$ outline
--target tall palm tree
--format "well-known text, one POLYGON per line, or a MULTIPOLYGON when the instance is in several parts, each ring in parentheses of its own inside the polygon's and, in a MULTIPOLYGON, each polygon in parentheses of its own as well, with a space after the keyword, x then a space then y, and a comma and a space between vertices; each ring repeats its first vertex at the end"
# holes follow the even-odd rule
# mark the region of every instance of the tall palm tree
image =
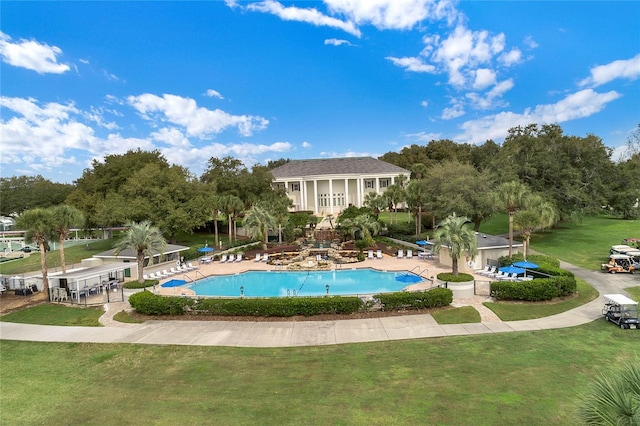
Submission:
POLYGON ((263 248, 266 249, 268 242, 268 233, 269 229, 274 229, 277 225, 276 218, 266 209, 259 205, 254 205, 245 215, 243 222, 243 226, 246 230, 248 235, 253 238, 264 238, 264 244, 263 248))
POLYGON ((368 192, 365 196, 363 202, 364 206, 367 207, 373 211, 377 218, 379 215, 380 211, 386 207, 386 201, 383 196, 374 191, 372 192, 368 192))
POLYGON ((74 207, 62 204, 52 208, 54 231, 58 237, 59 243, 59 248, 62 272, 66 274, 66 266, 64 248, 64 241, 68 238, 71 226, 81 226, 84 220, 84 216, 82 212, 74 207))
POLYGON ((556 210, 552 204, 548 202, 541 196, 537 194, 533 194, 528 198, 526 207, 516 212, 513 217, 514 228, 521 231, 524 244, 524 258, 526 259, 528 252, 529 244, 531 236, 534 230, 538 228, 545 228, 555 224, 557 217, 556 210))
POLYGON ((458 260, 466 252, 473 260, 478 252, 476 235, 472 228, 466 225, 472 221, 466 217, 457 215, 453 213, 442 221, 438 226, 433 235, 433 241, 435 244, 434 252, 438 253, 442 245, 449 248, 451 259, 452 257, 452 272, 454 276, 458 276, 458 260))
POLYGON ((496 193, 498 203, 502 205, 503 209, 506 210, 509 216, 509 256, 512 256, 513 252, 513 232, 514 226, 513 221, 515 213, 520 209, 525 206, 530 193, 530 188, 519 181, 510 181, 502 184, 497 188, 496 193))
POLYGON ((114 252, 117 256, 122 250, 131 249, 136 253, 136 257, 138 270, 138 282, 143 284, 144 280, 143 276, 144 260, 145 256, 152 258, 155 253, 162 252, 166 246, 166 241, 161 232, 158 228, 152 225, 150 221, 143 221, 139 223, 134 222, 127 224, 128 228, 114 247, 114 252))
POLYGON ((581 397, 577 412, 578 421, 585 425, 608 425, 612 426, 625 425, 640 425, 640 366, 637 361, 625 363, 622 367, 609 374, 601 374, 581 397))
POLYGON ((43 284, 43 292, 47 293, 49 288, 48 277, 48 271, 46 259, 47 239, 52 236, 54 227, 54 219, 51 209, 35 208, 24 212, 16 219, 16 228, 26 231, 25 240, 31 240, 38 245, 40 254, 40 260, 43 284))
POLYGON ((422 228, 422 213, 424 205, 425 205, 428 192, 427 181, 423 179, 416 179, 409 182, 406 192, 406 199, 409 206, 416 214, 416 238, 419 238, 422 228))
POLYGON ((385 199, 388 204, 390 215, 390 219, 389 223, 392 224, 393 222, 392 209, 397 221, 397 210, 398 204, 405 200, 405 192, 403 188, 398 184, 391 184, 386 190, 383 194, 385 199))
POLYGON ((234 195, 226 195, 221 198, 221 208, 226 214, 228 218, 228 224, 229 242, 235 241, 234 240, 235 218, 237 214, 243 210, 244 205, 241 199, 234 195))
POLYGON ((213 220, 214 224, 215 247, 219 247, 219 233, 218 226, 219 216, 222 204, 222 197, 214 193, 209 193, 206 198, 207 208, 211 215, 211 219, 213 220))

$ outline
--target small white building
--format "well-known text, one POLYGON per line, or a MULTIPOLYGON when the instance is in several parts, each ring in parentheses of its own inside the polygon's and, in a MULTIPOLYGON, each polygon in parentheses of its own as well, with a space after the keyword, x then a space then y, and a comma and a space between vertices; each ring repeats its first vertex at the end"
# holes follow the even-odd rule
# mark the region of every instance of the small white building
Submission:
MULTIPOLYGON (((483 269, 486 264, 498 266, 498 258, 509 255, 509 240, 505 238, 481 233, 476 233, 478 248, 478 255, 472 260, 466 253, 462 258, 458 260, 458 264, 459 272, 467 273, 471 273, 475 270, 483 269)), ((439 255, 439 261, 444 265, 451 267, 453 262, 448 247, 442 245, 439 255)), ((514 240, 512 245, 513 253, 517 253, 522 251, 523 243, 514 240)))
POLYGON ((381 194, 391 185, 395 183, 397 176, 404 175, 409 179, 410 171, 383 161, 368 157, 350 157, 344 158, 293 160, 271 171, 274 178, 273 187, 285 189, 294 206, 295 211, 312 211, 317 215, 339 214, 343 210, 350 206, 362 207, 366 195, 371 192, 381 194))

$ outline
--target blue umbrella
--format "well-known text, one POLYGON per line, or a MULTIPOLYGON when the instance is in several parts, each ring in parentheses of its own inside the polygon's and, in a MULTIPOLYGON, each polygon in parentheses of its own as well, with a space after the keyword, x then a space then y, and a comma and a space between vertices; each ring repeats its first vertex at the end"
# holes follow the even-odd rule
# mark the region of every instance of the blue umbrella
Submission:
POLYGON ((522 261, 513 263, 513 267, 514 266, 527 269, 535 269, 539 267, 540 266, 536 264, 525 260, 526 261, 522 261))
POLYGON ((209 253, 215 250, 213 248, 206 246, 204 247, 200 248, 199 247, 198 252, 209 253))
POLYGON ((425 245, 429 244, 428 241, 424 240, 420 240, 416 241, 416 244, 419 245, 425 245))
POLYGON ((524 269, 511 265, 507 266, 498 268, 501 272, 509 274, 517 274, 526 273, 525 269, 524 269))

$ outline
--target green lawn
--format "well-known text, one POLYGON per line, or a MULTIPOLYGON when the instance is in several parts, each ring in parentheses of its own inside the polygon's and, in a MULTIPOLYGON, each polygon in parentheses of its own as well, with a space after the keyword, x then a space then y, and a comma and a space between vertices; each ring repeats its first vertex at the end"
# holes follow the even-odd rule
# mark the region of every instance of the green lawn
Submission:
POLYGON ((73 307, 51 304, 44 304, 31 307, 7 314, 0 317, 0 321, 33 324, 65 326, 101 326, 98 320, 100 316, 105 313, 102 309, 73 307))
POLYGON ((456 308, 437 310, 431 313, 438 324, 453 324, 476 323, 482 322, 479 312, 474 308, 470 306, 465 306, 463 307, 456 308))
POLYGON ((583 326, 558 330, 316 347, 265 349, 108 344, 45 343, 2 341, 2 417, 16 424, 78 424, 238 425, 243 424, 313 425, 354 424, 364 425, 439 424, 575 424, 573 414, 577 396, 601 369, 637 354, 639 332, 619 329, 602 320, 583 326))

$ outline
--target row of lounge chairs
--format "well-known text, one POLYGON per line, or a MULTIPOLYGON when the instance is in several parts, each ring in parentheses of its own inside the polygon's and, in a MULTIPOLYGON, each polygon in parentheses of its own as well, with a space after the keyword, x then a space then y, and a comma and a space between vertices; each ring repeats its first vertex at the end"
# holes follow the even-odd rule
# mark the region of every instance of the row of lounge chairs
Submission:
POLYGON ((174 275, 188 273, 199 268, 190 262, 187 264, 185 264, 174 267, 171 267, 167 272, 167 268, 162 270, 163 271, 153 272, 148 275, 144 274, 143 277, 145 280, 150 279, 162 279, 170 277, 174 275))
POLYGON ((517 273, 512 273, 510 274, 499 270, 497 267, 493 266, 486 265, 483 270, 478 270, 474 271, 475 274, 487 277, 495 281, 528 281, 532 279, 532 277, 519 277, 517 273))
POLYGON ((220 259, 220 263, 224 263, 241 262, 243 259, 243 255, 244 254, 240 253, 236 255, 232 254, 223 254, 220 259))
POLYGON ((264 253, 262 256, 260 253, 256 253, 256 255, 254 261, 255 262, 267 262, 268 260, 269 255, 268 253, 264 253))
POLYGON ((374 252, 373 250, 369 250, 368 253, 368 259, 382 259, 382 252, 381 250, 377 250, 374 258, 374 252))

